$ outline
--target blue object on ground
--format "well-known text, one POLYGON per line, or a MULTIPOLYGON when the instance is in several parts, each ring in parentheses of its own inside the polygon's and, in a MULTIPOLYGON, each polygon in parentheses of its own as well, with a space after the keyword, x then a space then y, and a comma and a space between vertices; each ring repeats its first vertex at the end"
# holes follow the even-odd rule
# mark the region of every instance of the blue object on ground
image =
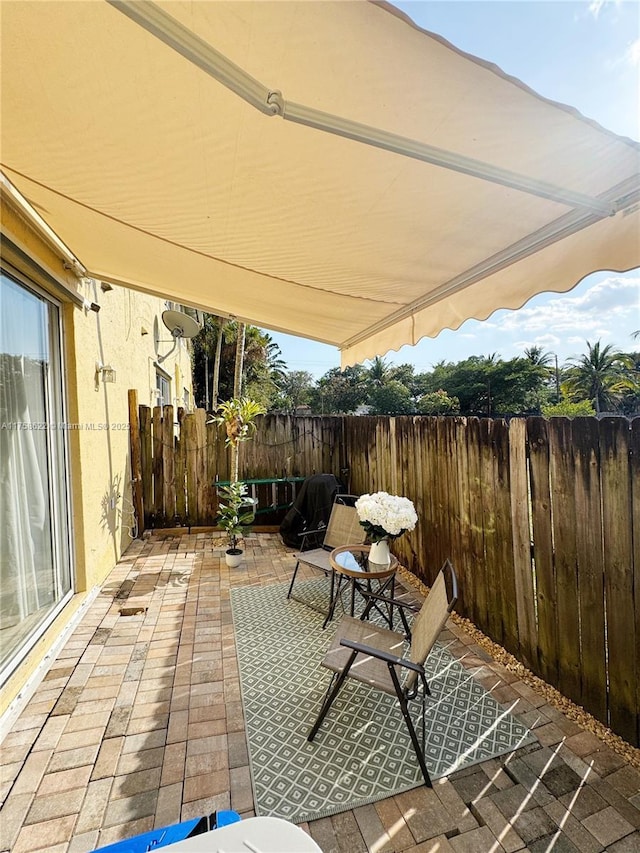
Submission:
POLYGON ((214 813, 213 817, 215 817, 215 824, 209 828, 215 829, 234 823, 239 822, 241 819, 240 815, 236 812, 231 810, 221 810, 214 813))
POLYGON ((101 853, 147 853, 194 836, 240 821, 241 817, 238 813, 230 810, 220 810, 208 816, 193 819, 165 827, 156 829, 115 843, 101 848, 96 848, 101 853))

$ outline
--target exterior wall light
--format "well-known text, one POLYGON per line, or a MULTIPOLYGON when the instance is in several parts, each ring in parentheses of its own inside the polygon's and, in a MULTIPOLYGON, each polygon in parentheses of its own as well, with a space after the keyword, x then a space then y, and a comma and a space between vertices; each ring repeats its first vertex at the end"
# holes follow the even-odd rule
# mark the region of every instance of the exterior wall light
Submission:
POLYGON ((109 383, 115 384, 116 380, 116 370, 110 365, 104 365, 100 362, 96 362, 95 377, 95 391, 99 390, 100 378, 104 384, 109 383))

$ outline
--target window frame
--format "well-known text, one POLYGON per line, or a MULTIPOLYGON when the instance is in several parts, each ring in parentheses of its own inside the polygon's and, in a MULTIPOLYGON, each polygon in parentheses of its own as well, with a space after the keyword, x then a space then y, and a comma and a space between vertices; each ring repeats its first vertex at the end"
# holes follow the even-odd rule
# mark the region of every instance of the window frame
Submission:
MULTIPOLYGON (((6 683, 77 592, 77 577, 74 541, 69 443, 66 430, 47 430, 47 434, 47 473, 49 486, 47 497, 50 508, 52 535, 52 569, 57 586, 64 571, 68 573, 69 590, 61 594, 49 611, 5 662, 0 662, 0 685, 6 683), (54 482, 58 484, 53 490, 49 487, 54 482)), ((51 369, 48 373, 45 400, 48 423, 66 423, 68 409, 66 379, 67 374, 64 349, 64 303, 40 283, 48 277, 43 269, 41 278, 37 273, 36 261, 31 259, 27 274, 6 259, 0 258, 0 275, 9 279, 44 302, 47 307, 47 318, 51 350, 51 369), (51 313, 51 308, 55 309, 55 318, 51 313)))

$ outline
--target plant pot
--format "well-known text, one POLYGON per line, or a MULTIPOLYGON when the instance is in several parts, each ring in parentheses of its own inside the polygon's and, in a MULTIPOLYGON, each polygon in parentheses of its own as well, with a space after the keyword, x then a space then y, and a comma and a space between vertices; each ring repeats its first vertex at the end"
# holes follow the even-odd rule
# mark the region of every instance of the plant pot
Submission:
POLYGON ((239 566, 242 561, 243 555, 243 550, 238 548, 228 548, 225 553, 225 561, 227 566, 231 568, 235 568, 239 566))
POLYGON ((390 562, 390 556, 389 543, 388 539, 383 539, 378 542, 372 543, 370 547, 369 556, 369 562, 376 564, 376 565, 389 566, 390 562))

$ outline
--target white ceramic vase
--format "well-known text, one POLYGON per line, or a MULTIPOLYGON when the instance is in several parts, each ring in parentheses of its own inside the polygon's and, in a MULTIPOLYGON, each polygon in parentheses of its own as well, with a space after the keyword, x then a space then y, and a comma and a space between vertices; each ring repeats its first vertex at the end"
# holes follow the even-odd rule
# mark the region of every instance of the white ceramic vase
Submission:
POLYGON ((226 565, 231 568, 237 568, 242 561, 243 557, 243 550, 235 548, 237 549, 228 549, 225 553, 225 557, 226 565))
POLYGON ((386 538, 371 544, 369 554, 369 561, 377 565, 388 566, 390 563, 390 557, 389 542, 386 538))

